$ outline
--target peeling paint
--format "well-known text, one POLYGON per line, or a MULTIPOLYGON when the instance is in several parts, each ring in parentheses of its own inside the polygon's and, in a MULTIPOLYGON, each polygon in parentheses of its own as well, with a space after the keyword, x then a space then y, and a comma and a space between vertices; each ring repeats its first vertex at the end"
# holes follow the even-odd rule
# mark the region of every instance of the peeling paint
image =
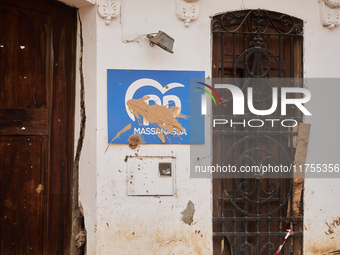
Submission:
POLYGON ((191 225, 193 223, 193 219, 195 211, 194 204, 190 199, 187 204, 187 206, 185 210, 180 213, 184 216, 182 216, 182 221, 186 224, 191 225))

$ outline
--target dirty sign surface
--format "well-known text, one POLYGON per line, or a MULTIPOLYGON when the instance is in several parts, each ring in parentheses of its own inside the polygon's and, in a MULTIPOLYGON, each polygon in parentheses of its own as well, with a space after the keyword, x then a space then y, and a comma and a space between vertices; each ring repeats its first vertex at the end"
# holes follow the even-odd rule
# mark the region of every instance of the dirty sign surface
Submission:
POLYGON ((201 115, 201 94, 204 93, 196 88, 195 83, 195 78, 204 78, 204 71, 174 71, 152 70, 117 70, 109 69, 107 72, 108 104, 108 142, 121 144, 128 143, 128 140, 131 135, 140 136, 142 143, 153 144, 204 144, 204 116, 201 115))

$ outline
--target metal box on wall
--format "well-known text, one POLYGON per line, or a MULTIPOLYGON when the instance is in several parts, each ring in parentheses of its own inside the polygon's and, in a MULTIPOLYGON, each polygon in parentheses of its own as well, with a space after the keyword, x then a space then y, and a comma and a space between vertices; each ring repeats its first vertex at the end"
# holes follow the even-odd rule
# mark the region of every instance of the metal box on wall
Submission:
POLYGON ((129 157, 127 161, 127 168, 128 192, 127 190, 128 195, 150 196, 159 195, 175 195, 175 158, 173 157, 162 156, 154 157, 148 157, 146 156, 142 157, 136 156, 138 157, 129 157))

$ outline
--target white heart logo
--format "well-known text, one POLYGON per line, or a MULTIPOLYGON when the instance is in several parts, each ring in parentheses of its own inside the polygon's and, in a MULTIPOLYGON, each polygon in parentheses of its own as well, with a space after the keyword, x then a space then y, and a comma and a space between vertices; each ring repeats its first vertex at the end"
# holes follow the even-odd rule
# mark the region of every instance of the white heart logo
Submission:
MULTIPOLYGON (((127 104, 126 104, 128 100, 133 99, 133 97, 135 93, 139 88, 149 86, 157 88, 162 94, 164 94, 168 91, 173 88, 180 87, 186 87, 182 84, 178 83, 171 83, 163 87, 160 83, 155 80, 146 78, 141 79, 137 80, 130 85, 126 92, 125 99, 125 103, 126 111, 128 115, 132 121, 135 121, 135 117, 129 110, 127 104)), ((170 101, 174 102, 176 107, 179 107, 181 110, 181 102, 179 98, 177 96, 173 95, 167 95, 163 97, 163 106, 168 105, 170 101)), ((152 95, 144 95, 149 97, 150 98, 146 101, 149 105, 149 101, 154 101, 156 104, 161 105, 162 103, 160 98, 156 95, 150 94, 152 95)), ((148 125, 149 124, 145 121, 144 120, 144 125, 148 125)))

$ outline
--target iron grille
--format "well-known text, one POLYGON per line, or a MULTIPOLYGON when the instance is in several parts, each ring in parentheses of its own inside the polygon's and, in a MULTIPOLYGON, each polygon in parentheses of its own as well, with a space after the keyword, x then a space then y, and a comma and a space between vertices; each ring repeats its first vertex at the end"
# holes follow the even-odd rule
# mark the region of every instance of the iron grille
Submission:
MULTIPOLYGON (((252 87, 254 92, 253 103, 256 109, 269 109, 272 102, 271 88, 276 87, 280 88, 285 86, 302 87, 302 83, 296 83, 292 78, 303 78, 303 21, 290 15, 258 9, 223 13, 212 18, 213 46, 213 78, 239 78, 236 85, 246 94, 247 87, 252 87), (266 82, 274 78, 287 78, 275 80, 278 82, 266 82), (257 78, 262 78, 260 83, 257 78)), ((303 246, 302 240, 303 212, 302 207, 298 216, 292 215, 292 179, 273 178, 270 174, 253 176, 255 178, 224 178, 223 174, 214 180, 214 210, 213 214, 214 230, 214 254, 245 254, 249 255, 274 254, 286 234, 285 224, 294 225, 294 234, 285 245, 283 251, 279 254, 302 254, 303 246)), ((239 125, 233 127, 227 126, 218 128, 213 130, 213 163, 221 165, 247 165, 251 166, 266 163, 274 165, 289 165, 293 163, 295 150, 294 145, 294 138, 297 134, 296 130, 278 125, 273 128, 270 123, 266 123, 263 127, 259 128, 239 125)), ((215 118, 230 119, 236 121, 249 120, 255 116, 248 110, 242 118, 232 114, 232 98, 230 92, 223 90, 218 90, 223 102, 223 107, 214 107, 213 112, 215 118)), ((286 117, 302 123, 303 115, 294 107, 289 107, 286 117)), ((278 108, 271 116, 256 116, 256 119, 264 120, 270 118, 282 120, 280 113, 281 109, 280 104, 278 108)))

